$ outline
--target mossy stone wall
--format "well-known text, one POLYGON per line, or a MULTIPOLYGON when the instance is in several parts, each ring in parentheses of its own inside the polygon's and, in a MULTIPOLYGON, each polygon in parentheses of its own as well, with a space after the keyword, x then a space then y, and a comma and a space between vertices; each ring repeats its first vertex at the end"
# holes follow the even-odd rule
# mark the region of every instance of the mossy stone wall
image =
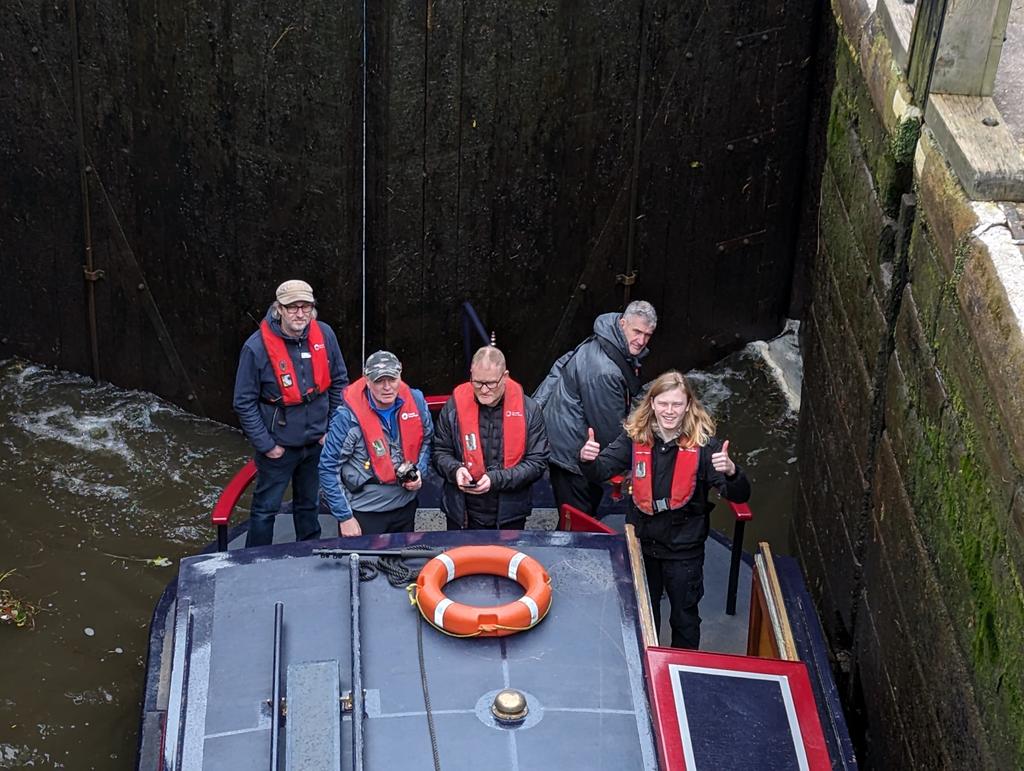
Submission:
POLYGON ((839 34, 810 306, 804 326, 805 379, 799 443, 800 477, 796 524, 798 547, 842 671, 846 695, 862 721, 862 763, 875 768, 1024 768, 1024 334, 998 267, 1002 258, 979 226, 988 210, 967 200, 915 109, 904 109, 910 96, 876 20, 854 0, 836 0, 834 8, 839 34))

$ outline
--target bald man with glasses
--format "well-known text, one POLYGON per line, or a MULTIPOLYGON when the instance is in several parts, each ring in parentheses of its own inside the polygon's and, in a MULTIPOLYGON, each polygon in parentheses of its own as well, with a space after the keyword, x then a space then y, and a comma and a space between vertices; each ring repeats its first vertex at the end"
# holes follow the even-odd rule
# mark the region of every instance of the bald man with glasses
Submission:
POLYGON ((435 425, 433 465, 443 481, 441 509, 445 512, 449 529, 522 529, 532 509, 531 488, 547 468, 549 448, 541 409, 508 374, 504 355, 497 347, 487 346, 476 351, 471 364, 470 381, 457 387, 440 413, 435 425))

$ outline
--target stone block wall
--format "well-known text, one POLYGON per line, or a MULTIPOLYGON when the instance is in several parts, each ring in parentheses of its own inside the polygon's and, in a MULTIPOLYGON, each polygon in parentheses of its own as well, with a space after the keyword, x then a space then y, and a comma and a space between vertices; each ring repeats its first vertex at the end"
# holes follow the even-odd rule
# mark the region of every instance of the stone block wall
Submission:
POLYGON ((1024 254, 1011 240, 1003 212, 996 204, 969 202, 915 108, 880 27, 863 2, 837 0, 833 7, 839 30, 826 162, 821 183, 818 249, 811 275, 811 301, 804 326, 805 377, 799 446, 800 472, 796 525, 799 552, 817 599, 861 736, 861 762, 874 768, 1024 768, 1024 333, 1024 254))

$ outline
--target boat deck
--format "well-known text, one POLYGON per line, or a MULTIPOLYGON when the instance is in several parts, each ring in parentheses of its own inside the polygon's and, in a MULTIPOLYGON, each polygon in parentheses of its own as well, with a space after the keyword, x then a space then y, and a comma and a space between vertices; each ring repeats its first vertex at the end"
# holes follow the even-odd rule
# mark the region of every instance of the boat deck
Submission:
MULTIPOLYGON (((718 533, 707 540, 705 562, 705 596, 701 603, 702 631, 701 649, 723 653, 746 654, 751 582, 751 565, 746 561, 741 561, 735 615, 726 615, 725 610, 730 560, 730 543, 718 533)), ((418 533, 444 530, 444 517, 438 509, 422 508, 418 510, 416 524, 418 533)), ((557 522, 555 509, 536 509, 526 524, 534 530, 553 531, 557 522)), ((274 543, 285 543, 294 540, 294 530, 290 513, 286 511, 275 520, 274 543)), ((329 544, 337 529, 336 520, 328 515, 320 514, 323 546, 337 546, 344 542, 338 540, 329 544)), ((669 646, 671 634, 668 624, 669 610, 668 600, 666 595, 662 601, 661 615, 663 620, 659 643, 669 646)), ((623 515, 611 514, 602 521, 619 532, 623 529, 623 515)), ((229 542, 229 550, 244 547, 245 535, 241 533, 229 542)))
MULTIPOLYGON (((451 546, 463 543, 504 542, 540 560, 551 576, 554 597, 550 613, 533 630, 503 638, 453 638, 422 624, 423 657, 442 768, 454 771, 489 767, 513 769, 655 769, 657 762, 644 683, 635 603, 624 539, 602 535, 535 531, 465 532, 367 536, 343 541, 346 548, 381 549, 414 544, 451 546), (496 692, 511 686, 526 694, 532 710, 518 728, 499 727, 488 710, 496 692)), ((337 696, 351 690, 354 641, 349 560, 314 557, 311 550, 341 544, 325 540, 202 555, 182 560, 174 634, 188 646, 176 646, 167 714, 168 751, 178 753, 167 768, 213 769, 265 766, 271 755, 275 603, 282 602, 281 689, 288 706, 283 753, 299 768, 319 768, 298 761, 304 749, 330 767, 352 768, 352 725, 346 715, 338 731, 337 696)), ((359 584, 359 645, 365 701, 365 757, 371 768, 433 769, 417 644, 419 617, 406 592, 380 577, 359 584)), ((502 577, 470 576, 450 583, 447 591, 453 600, 482 605, 509 602, 523 593, 519 585, 502 577)))

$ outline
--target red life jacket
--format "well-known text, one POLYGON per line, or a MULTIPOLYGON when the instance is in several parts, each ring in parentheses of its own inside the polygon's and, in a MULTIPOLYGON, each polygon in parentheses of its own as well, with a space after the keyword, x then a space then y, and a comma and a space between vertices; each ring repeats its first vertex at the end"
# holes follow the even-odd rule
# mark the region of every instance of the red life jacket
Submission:
POLYGON ((262 340, 281 392, 281 399, 286 406, 301 404, 311 398, 326 392, 331 385, 330 366, 323 334, 315 319, 309 323, 307 338, 312 356, 312 367, 315 386, 311 387, 304 393, 300 390, 296 373, 285 341, 273 331, 265 318, 260 325, 262 340))
MULTIPOLYGON (((465 466, 474 480, 479 479, 487 470, 480 439, 479 420, 479 404, 474 395, 471 383, 463 383, 455 388, 453 393, 459 430, 462 437, 462 455, 465 466)), ((503 403, 503 468, 510 468, 518 464, 524 456, 526 447, 526 422, 523 387, 517 382, 508 378, 503 403)))
MULTIPOLYGON (((348 386, 344 392, 344 400, 356 417, 365 441, 371 465, 377 478, 384 484, 396 483, 395 467, 391 460, 389 437, 385 435, 384 428, 379 416, 371 407, 366 393, 367 381, 364 376, 348 386)), ((404 459, 416 464, 423 441, 423 419, 418 410, 418 406, 408 385, 403 382, 398 389, 398 397, 403 403, 396 413, 399 419, 399 435, 404 459)))
MULTIPOLYGON (((690 500, 696 487, 697 473, 700 455, 700 448, 696 446, 691 448, 679 448, 674 465, 668 507, 673 510, 681 508, 690 500)), ((652 446, 633 442, 632 497, 636 507, 648 514, 654 514, 652 446)))

